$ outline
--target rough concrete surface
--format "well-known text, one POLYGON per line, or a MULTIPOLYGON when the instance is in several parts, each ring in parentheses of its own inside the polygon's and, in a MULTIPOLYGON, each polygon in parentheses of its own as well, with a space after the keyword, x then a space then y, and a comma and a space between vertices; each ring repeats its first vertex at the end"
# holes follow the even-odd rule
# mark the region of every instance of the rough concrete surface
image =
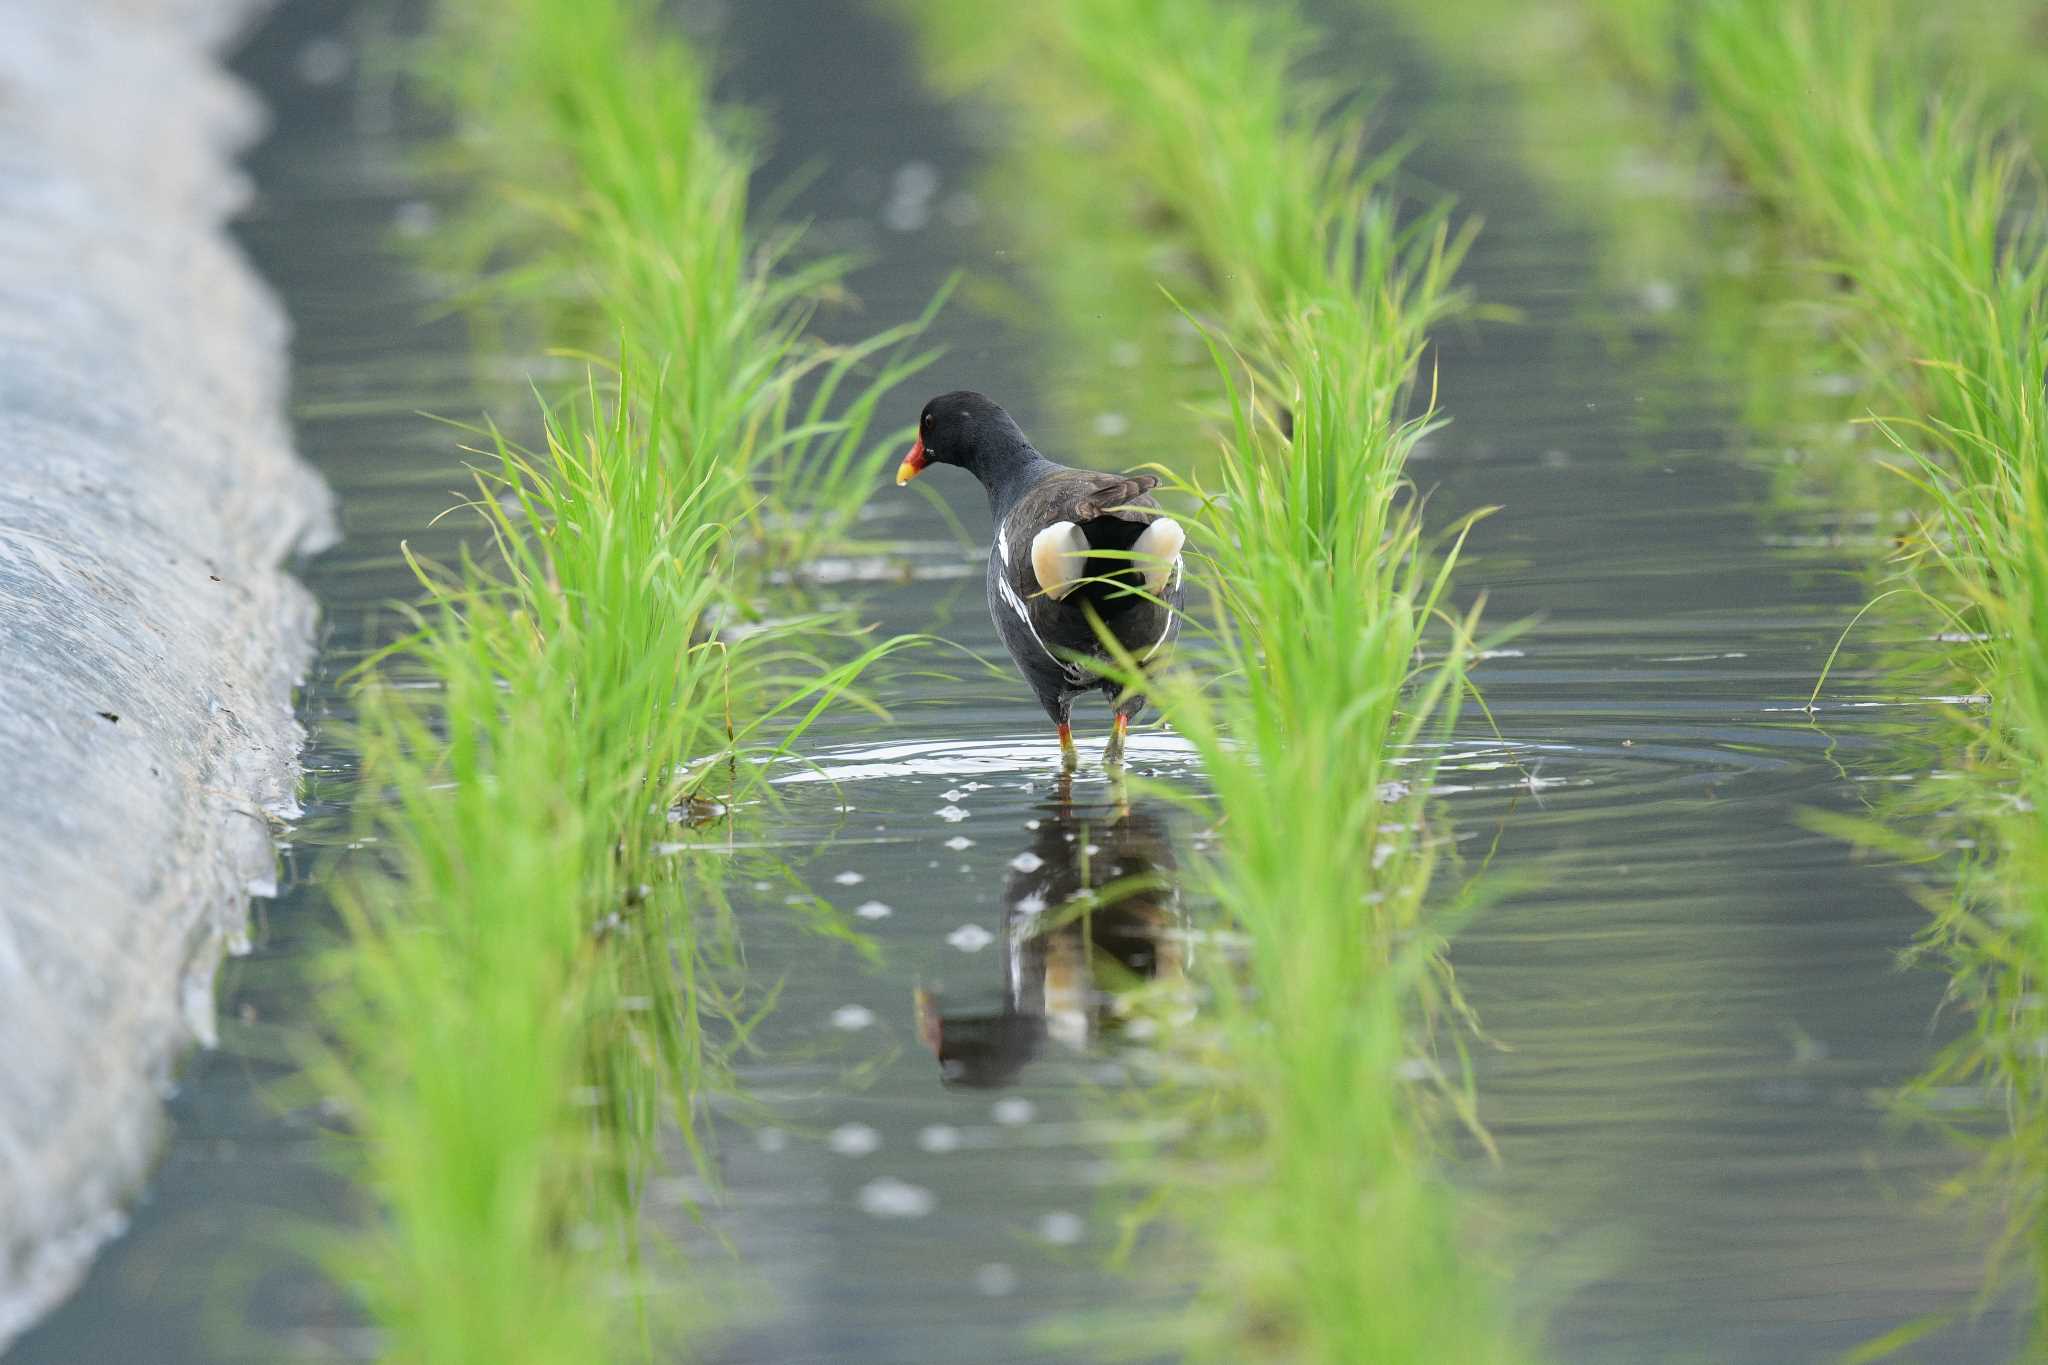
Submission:
POLYGON ((293 456, 285 417, 286 319, 222 230, 246 192, 231 159, 260 129, 260 110, 217 66, 217 51, 250 16, 251 0, 5 0, 0 5, 0 1347, 74 1285, 144 1177, 158 1145, 162 1096, 181 1053, 211 1037, 213 968, 242 937, 249 896, 273 878, 272 823, 293 813, 299 733, 291 691, 311 652, 312 602, 280 565, 326 533, 328 505, 318 478, 293 456))

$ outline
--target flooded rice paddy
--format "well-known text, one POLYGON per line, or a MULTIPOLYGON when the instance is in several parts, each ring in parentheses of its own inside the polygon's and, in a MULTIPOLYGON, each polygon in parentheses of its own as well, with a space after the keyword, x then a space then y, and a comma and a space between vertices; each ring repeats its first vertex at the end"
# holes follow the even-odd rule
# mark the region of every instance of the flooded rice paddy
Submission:
MULTIPOLYGON (((1461 601, 1484 592, 1489 623, 1521 627, 1477 672, 1498 735, 1475 712, 1444 768, 1445 802, 1465 854, 1515 888, 1455 936, 1453 964, 1486 1029, 1475 1080, 1499 1162, 1473 1151, 1461 1175, 1508 1230, 1523 1306, 1543 1316, 1558 1360, 1820 1360, 1925 1313, 1962 1308, 1978 1285, 1985 1233, 1930 1193, 1964 1158, 1933 1133, 1895 1123, 1883 1096, 1921 1071, 1945 1038, 1939 974, 1898 965, 1925 917, 1902 883, 1803 822, 1807 810, 1859 810, 1862 779, 1924 740, 1934 707, 1894 693, 1855 643, 1815 715, 1803 705, 1868 580, 1833 511, 1782 497, 1767 465, 1777 435, 1746 428, 1740 384, 1690 330, 1687 297, 1615 289, 1591 237, 1505 160, 1489 108, 1445 109, 1446 90, 1389 39, 1377 47, 1393 126, 1427 117, 1433 134, 1410 171, 1486 221, 1464 282, 1520 318, 1451 328, 1440 338, 1441 407, 1453 417, 1412 469, 1444 516, 1491 504, 1457 580, 1461 601)), ((874 683, 890 723, 846 711, 818 727, 736 832, 730 891, 749 976, 776 992, 713 1126, 723 1187, 698 1225, 694 1181, 658 1182, 645 1213, 735 1305, 717 1359, 782 1362, 1091 1359, 1061 1328, 1131 1293, 1101 1262, 1118 1231, 1104 1206, 1120 1134, 1098 1103, 1148 1041, 1116 1008, 1117 982, 1181 972, 1206 943, 1200 905, 1177 882, 1205 837, 1191 814, 1086 762, 1071 779, 1023 686, 952 651, 927 650, 874 683), (1044 908, 1122 878, 1143 884, 1087 920, 1046 926, 1044 908)), ((251 166, 262 192, 244 239, 296 318, 298 439, 338 492, 345 540, 304 570, 328 622, 321 662, 307 689, 308 809, 253 950, 223 975, 221 1048, 194 1059, 171 1106, 176 1132, 151 1191, 80 1294, 14 1349, 13 1361, 204 1360, 374 1355, 374 1342, 300 1253, 306 1229, 356 1216, 290 1086, 308 953, 337 933, 314 871, 344 835, 353 786, 340 681, 413 587, 396 545, 448 546, 452 528, 428 524, 464 484, 455 438, 420 412, 468 418, 490 389, 437 288, 404 265, 403 237, 433 231, 439 214, 408 166, 425 130, 360 58, 370 7, 286 5, 242 59, 280 121, 251 166)), ((727 96, 766 111, 778 133, 765 185, 822 167, 788 205, 829 245, 866 252, 855 329, 915 315, 955 269, 1029 289, 1029 263, 1006 259, 984 183, 1003 150, 985 119, 922 92, 910 41, 873 5, 816 4, 794 23, 769 6, 733 6, 719 27, 727 96)), ((976 655, 1000 658, 970 546, 915 491, 940 493, 977 542, 987 533, 980 490, 947 473, 876 494, 861 554, 811 568, 889 632, 933 631, 976 655)), ((971 286, 934 329, 948 354, 895 405, 906 422, 927 393, 967 385, 999 397, 1053 455, 1116 466, 1191 461, 1117 408, 1076 415, 1060 398, 1060 337, 1027 313, 976 307, 971 286)), ((1156 729, 1133 737, 1132 774, 1195 792, 1203 779, 1183 744, 1156 729)), ((1929 1359, 2006 1360, 2018 1328, 1999 1311, 1938 1336, 1929 1359)), ((1086 755, 1108 729, 1101 710, 1076 716, 1086 755)))

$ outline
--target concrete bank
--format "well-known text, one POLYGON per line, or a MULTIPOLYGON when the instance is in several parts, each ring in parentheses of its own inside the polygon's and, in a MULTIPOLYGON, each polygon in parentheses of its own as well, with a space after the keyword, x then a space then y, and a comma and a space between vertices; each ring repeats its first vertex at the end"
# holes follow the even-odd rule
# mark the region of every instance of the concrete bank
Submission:
POLYGON ((260 130, 260 111, 215 62, 255 6, 248 0, 8 0, 0 6, 0 1348, 73 1286, 146 1174, 158 1141, 161 1098, 182 1052, 211 1038, 213 969, 242 936, 249 902, 274 876, 273 829, 293 814, 299 742, 291 691, 311 653, 313 604, 281 566, 325 537, 330 518, 323 485, 293 454, 285 415, 287 322, 223 230, 246 192, 232 159, 260 130))

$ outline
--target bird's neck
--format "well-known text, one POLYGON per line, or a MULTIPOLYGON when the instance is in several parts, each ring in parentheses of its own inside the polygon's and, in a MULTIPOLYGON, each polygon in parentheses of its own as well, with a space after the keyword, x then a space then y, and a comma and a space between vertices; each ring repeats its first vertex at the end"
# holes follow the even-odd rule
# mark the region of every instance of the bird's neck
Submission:
POLYGON ((981 479, 989 498, 992 515, 999 521, 1026 491, 1059 467, 1025 443, 1020 452, 991 469, 981 471, 981 479))

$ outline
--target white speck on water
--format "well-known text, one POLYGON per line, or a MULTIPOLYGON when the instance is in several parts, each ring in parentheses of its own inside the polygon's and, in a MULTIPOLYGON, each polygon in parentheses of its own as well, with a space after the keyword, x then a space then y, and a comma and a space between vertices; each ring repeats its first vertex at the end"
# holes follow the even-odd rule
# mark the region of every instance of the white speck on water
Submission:
POLYGON ((1020 1281, 1017 1273, 1010 1265, 1000 1262, 990 1262, 980 1266, 975 1270, 974 1281, 977 1292, 990 1297, 1005 1297, 1015 1292, 1020 1281))
POLYGON ((1864 384, 1854 373, 1838 372, 1813 377, 1805 382, 1804 386, 1808 392, 1829 397, 1844 397, 1857 392, 1864 384))
POLYGON ((1121 413, 1105 412, 1094 417, 1093 428, 1096 434, 1109 438, 1121 437, 1128 432, 1130 424, 1128 418, 1121 413))
POLYGON ((868 920, 878 920, 889 917, 893 912, 890 906, 878 900, 869 900, 857 907, 854 913, 860 918, 868 920))
POLYGON ((772 889, 772 883, 765 880, 757 880, 752 883, 752 890, 757 893, 766 893, 772 889))
POLYGON ((949 805, 939 809, 934 813, 942 820, 955 823, 967 819, 970 813, 966 810, 956 805, 949 805))
POLYGON ((935 1124, 922 1128, 916 1141, 921 1150, 934 1154, 943 1154, 957 1150, 963 1143, 962 1131, 952 1125, 935 1124))
POLYGON ((929 200, 893 197, 885 204, 882 213, 884 225, 895 231, 905 233, 918 231, 928 225, 930 214, 929 200))
POLYGON ((972 191, 961 190, 948 195, 940 204, 940 213, 949 225, 962 228, 971 226, 981 219, 983 210, 980 199, 972 191))
POLYGON ((941 794, 943 799, 950 802, 957 802, 965 798, 966 792, 956 788, 941 794))
POLYGON ((1035 916, 1043 913, 1047 906, 1047 902, 1043 896, 1033 893, 1017 900, 1014 907, 1016 911, 1025 916, 1035 916))
POLYGON ((345 42, 331 36, 312 38, 300 48, 296 58, 297 74, 307 86, 323 87, 335 85, 347 74, 351 63, 351 54, 345 42))
POLYGON ((957 835, 946 841, 945 847, 955 851, 962 851, 974 845, 974 841, 966 836, 957 835))
POLYGON ((1029 830, 1035 831, 1041 827, 1041 821, 1035 818, 1026 821, 1024 827, 1029 830))
POLYGON ((913 160, 905 163, 895 171, 892 188, 895 194, 927 198, 936 193, 941 179, 937 168, 927 161, 913 160))
POLYGON ((417 239, 430 234, 439 223, 438 211, 432 203, 418 198, 400 203, 393 212, 392 223, 394 230, 401 238, 417 239))
POLYGON ((1028 1099, 1018 1096, 1010 1096, 997 1101, 991 1108, 991 1115, 996 1123, 1007 1126, 1020 1126, 1029 1123, 1035 1115, 1035 1105, 1028 1099))
POLYGON ((1084 847, 1084 852, 1089 856, 1093 857, 1101 852, 1100 846, 1091 842, 1084 847))
POLYGON ((780 1153, 786 1149, 788 1140, 787 1134, 779 1128, 766 1127, 756 1131, 755 1140, 757 1148, 762 1152, 771 1154, 780 1153))
POLYGON ((889 229, 901 232, 912 232, 924 228, 930 221, 934 197, 939 185, 939 172, 929 162, 911 161, 898 168, 892 180, 890 194, 882 209, 882 220, 889 229))
POLYGON ((1668 313, 1677 307, 1680 300, 1679 291, 1673 283, 1658 278, 1644 283, 1641 290, 1641 299, 1645 310, 1655 314, 1668 313))
POLYGON ((858 1004, 847 1004, 835 1010, 831 1016, 832 1027, 845 1031, 858 1031, 870 1027, 875 1021, 875 1016, 872 1010, 858 1004))
POLYGON ((1038 1224, 1038 1232, 1041 1239, 1054 1245, 1072 1245, 1080 1241, 1085 1231, 1085 1224, 1079 1215, 1066 1211, 1052 1211, 1043 1215, 1038 1224))
POLYGON ((1028 850, 1019 854, 1011 860, 1009 866, 1018 872, 1028 873, 1036 871, 1044 865, 1044 860, 1034 852, 1028 850))
POLYGON ((834 1129, 828 1137, 828 1145, 831 1151, 841 1156, 858 1157, 872 1154, 880 1145, 880 1138, 875 1129, 863 1123, 848 1123, 834 1129))
POLYGON ((993 936, 985 929, 978 925, 968 924, 959 927, 946 936, 946 943, 963 952, 976 952, 988 946, 993 940, 993 936))
POLYGON ((859 1207, 871 1216, 898 1218, 920 1218, 930 1214, 937 1200, 930 1190, 892 1177, 881 1177, 863 1186, 858 1195, 859 1207))
POLYGON ((849 870, 837 873, 833 879, 835 883, 844 886, 851 886, 860 884, 865 880, 862 874, 849 870))

